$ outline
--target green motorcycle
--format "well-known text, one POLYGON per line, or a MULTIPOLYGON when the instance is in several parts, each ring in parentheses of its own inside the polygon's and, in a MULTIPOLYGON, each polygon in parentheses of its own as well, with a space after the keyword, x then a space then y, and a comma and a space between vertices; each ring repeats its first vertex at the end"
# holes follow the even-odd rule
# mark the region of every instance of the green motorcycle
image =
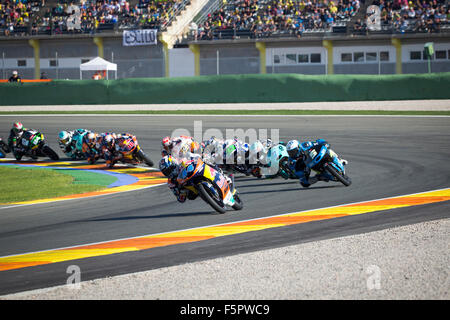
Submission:
POLYGON ((18 161, 24 156, 27 156, 33 159, 37 159, 39 157, 47 157, 54 161, 59 160, 58 154, 46 144, 43 134, 37 131, 33 130, 29 130, 24 132, 20 139, 19 138, 20 144, 14 150, 14 155, 18 161))

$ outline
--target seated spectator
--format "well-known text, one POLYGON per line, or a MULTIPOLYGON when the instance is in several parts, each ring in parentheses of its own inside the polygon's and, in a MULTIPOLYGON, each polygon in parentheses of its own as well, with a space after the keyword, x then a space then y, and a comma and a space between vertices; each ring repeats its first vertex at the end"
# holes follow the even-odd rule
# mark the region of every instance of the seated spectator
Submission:
MULTIPOLYGON (((221 34, 224 30, 228 30, 232 31, 232 37, 239 36, 240 31, 245 32, 249 30, 254 38, 261 38, 284 34, 300 37, 303 32, 314 30, 320 30, 324 31, 331 28, 338 21, 348 19, 356 13, 360 6, 359 0, 341 0, 335 1, 319 0, 309 1, 301 0, 297 1, 269 0, 265 1, 251 0, 234 0, 228 2, 223 8, 209 14, 205 22, 199 25, 199 30, 206 25, 210 26, 212 33, 221 34)), ((214 37, 199 34, 198 38, 202 40, 211 39, 214 37)))
POLYGON ((448 3, 444 0, 375 0, 373 4, 379 6, 381 10, 381 21, 382 25, 396 32, 440 32, 440 26, 447 21, 446 11, 448 13, 448 3))
POLYGON ((367 26, 365 21, 367 20, 367 14, 364 20, 358 19, 357 20, 354 26, 354 29, 356 33, 363 34, 367 32, 367 26))

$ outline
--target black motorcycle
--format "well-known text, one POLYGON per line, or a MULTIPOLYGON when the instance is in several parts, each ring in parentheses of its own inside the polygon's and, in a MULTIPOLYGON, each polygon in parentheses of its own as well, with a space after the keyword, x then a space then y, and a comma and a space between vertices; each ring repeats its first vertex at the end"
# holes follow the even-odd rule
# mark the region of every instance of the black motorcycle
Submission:
POLYGON ((59 160, 58 154, 46 144, 43 134, 37 131, 33 130, 25 131, 19 140, 19 144, 14 149, 14 154, 17 160, 21 160, 22 156, 27 156, 33 159, 37 159, 39 157, 47 157, 54 161, 59 160))

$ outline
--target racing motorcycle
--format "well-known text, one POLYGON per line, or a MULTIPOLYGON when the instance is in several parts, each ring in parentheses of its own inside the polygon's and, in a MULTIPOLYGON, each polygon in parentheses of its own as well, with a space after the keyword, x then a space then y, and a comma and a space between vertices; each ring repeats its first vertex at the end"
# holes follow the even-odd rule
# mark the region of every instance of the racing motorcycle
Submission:
POLYGON ((180 173, 178 174, 177 181, 180 185, 198 195, 213 208, 220 213, 225 213, 229 207, 235 210, 241 210, 243 207, 243 203, 239 197, 237 191, 234 186, 224 174, 205 163, 199 158, 182 163, 180 173))
POLYGON ((76 129, 73 134, 72 141, 72 158, 76 160, 86 160, 86 156, 83 152, 82 148, 83 144, 83 137, 89 133, 89 131, 85 129, 76 129))
POLYGON ((217 165, 221 168, 221 169, 231 175, 237 173, 246 174, 244 175, 248 176, 252 175, 256 177, 261 177, 259 173, 259 169, 260 165, 257 156, 258 153, 251 149, 252 146, 250 146, 246 143, 239 142, 241 143, 240 151, 239 153, 236 144, 232 143, 227 145, 224 151, 223 163, 217 165))
POLYGON ((286 147, 284 143, 280 143, 270 148, 267 153, 265 160, 265 164, 260 164, 260 173, 267 178, 274 178, 280 176, 285 179, 297 179, 297 177, 291 169, 289 165, 289 156, 286 147))
POLYGON ((1 137, 0 140, 0 158, 5 158, 6 154, 10 152, 11 151, 9 147, 2 139, 1 137))
POLYGON ((346 174, 344 165, 342 161, 339 157, 334 151, 329 148, 329 144, 325 144, 321 146, 320 151, 313 148, 303 151, 304 157, 304 161, 306 166, 315 171, 322 174, 331 181, 341 182, 345 186, 351 186, 351 180, 346 174))
POLYGON ((27 130, 29 131, 24 131, 21 137, 19 146, 15 148, 15 156, 17 160, 21 160, 22 156, 27 156, 33 159, 37 159, 39 157, 47 157, 54 161, 59 160, 58 154, 51 148, 47 144, 42 133, 34 130, 27 130))
POLYGON ((141 163, 144 163, 150 167, 154 165, 153 161, 147 156, 141 148, 135 136, 130 135, 120 138, 116 144, 116 153, 122 154, 118 160, 116 160, 111 163, 111 167, 118 161, 128 164, 137 165, 141 163))

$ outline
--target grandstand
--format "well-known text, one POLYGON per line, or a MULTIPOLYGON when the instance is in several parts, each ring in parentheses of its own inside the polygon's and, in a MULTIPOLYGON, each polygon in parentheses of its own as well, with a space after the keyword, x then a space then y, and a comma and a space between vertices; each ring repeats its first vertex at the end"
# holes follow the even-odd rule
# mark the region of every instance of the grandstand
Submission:
MULTIPOLYGON (((425 1, 389 0, 298 0, 213 0, 204 2, 202 14, 194 18, 189 32, 184 31, 183 38, 190 40, 206 40, 252 38, 297 37, 310 35, 386 33, 420 33, 447 32, 450 27, 448 19, 449 9, 446 0, 425 1), (381 26, 377 31, 367 26, 368 17, 367 8, 372 5, 380 6, 381 26)), ((191 0, 106 0, 102 1, 88 0, 84 1, 52 0, 2 0, 0 10, 0 35, 5 36, 43 35, 115 33, 128 29, 145 28, 156 29, 163 32, 191 6, 191 0)))
POLYGON ((99 55, 118 64, 118 77, 152 77, 236 73, 266 73, 290 72, 314 74, 337 73, 402 73, 427 72, 426 61, 422 51, 425 42, 435 42, 436 52, 433 58, 434 71, 450 71, 450 13, 447 1, 443 0, 213 0, 45 0, 0 0, 0 53, 2 60, 2 78, 6 77, 11 70, 19 69, 24 77, 36 77, 42 69, 53 78, 78 78, 77 65, 99 55), (121 41, 124 30, 155 29, 158 33, 158 44, 152 47, 123 47, 121 41))
POLYGON ((18 2, 10 0, 2 1, 0 28, 1 34, 7 36, 22 35, 54 35, 83 33, 87 34, 104 33, 116 33, 123 29, 148 28, 166 30, 172 21, 190 2, 189 0, 172 0, 158 1, 142 0, 98 1, 92 0, 80 1, 52 0, 45 1, 35 0, 18 2), (28 10, 22 10, 23 5, 28 10))

